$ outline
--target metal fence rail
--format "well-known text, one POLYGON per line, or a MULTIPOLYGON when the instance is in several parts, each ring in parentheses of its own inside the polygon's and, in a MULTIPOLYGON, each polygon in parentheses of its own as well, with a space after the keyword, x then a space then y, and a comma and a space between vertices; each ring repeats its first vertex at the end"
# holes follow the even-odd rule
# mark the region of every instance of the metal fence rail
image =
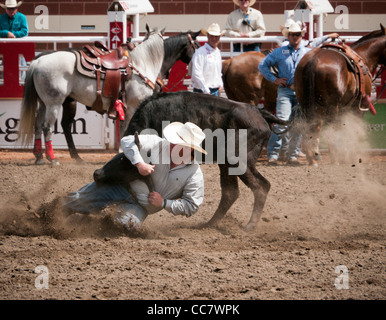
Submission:
MULTIPOLYGON (((1 38, 0 43, 10 43, 14 42, 19 43, 29 43, 27 42, 54 44, 53 45, 54 50, 57 50, 57 45, 60 43, 68 43, 68 47, 71 48, 74 43, 92 43, 96 41, 101 41, 106 45, 108 41, 108 36, 28 36, 23 38, 10 39, 6 38, 1 38)), ((230 51, 222 50, 221 52, 223 59, 226 59, 244 53, 242 52, 233 52, 233 43, 240 43, 242 44, 251 42, 251 38, 238 38, 220 37, 220 43, 228 43, 230 51)), ((272 43, 279 46, 285 38, 282 36, 264 36, 266 37, 257 38, 257 41, 263 43, 272 43)), ((19 62, 19 68, 20 72, 19 77, 19 84, 24 85, 23 75, 28 68, 29 67, 19 62)), ((4 67, 2 58, 0 54, 0 86, 4 84, 3 73, 4 67)), ((350 43, 354 42, 360 38, 359 36, 342 36, 341 38, 350 43)), ((199 36, 196 41, 203 43, 207 41, 207 36, 199 36)), ((144 37, 138 37, 130 40, 135 43, 139 43, 143 41, 144 37)))

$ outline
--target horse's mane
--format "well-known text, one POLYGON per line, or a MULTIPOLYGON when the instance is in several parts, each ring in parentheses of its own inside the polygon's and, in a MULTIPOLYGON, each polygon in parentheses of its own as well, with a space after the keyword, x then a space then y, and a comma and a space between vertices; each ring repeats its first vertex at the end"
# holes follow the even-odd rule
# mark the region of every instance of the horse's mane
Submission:
POLYGON ((370 33, 362 37, 351 45, 351 47, 355 49, 357 47, 363 44, 368 41, 378 38, 385 35, 385 34, 382 29, 381 30, 377 30, 373 31, 370 33))
POLYGON ((138 46, 130 53, 135 66, 140 66, 145 67, 151 65, 153 69, 157 68, 160 63, 162 64, 164 57, 164 41, 160 32, 158 32, 149 36, 149 38, 138 46))
POLYGON ((178 49, 181 42, 180 43, 180 39, 187 35, 190 31, 182 33, 170 37, 166 39, 165 40, 165 56, 169 56, 178 49))
MULTIPOLYGON (((194 37, 193 33, 195 33, 193 31, 189 30, 187 32, 183 32, 179 34, 171 36, 165 40, 165 57, 170 56, 176 51, 180 49, 181 41, 181 39, 185 37, 189 34, 190 34, 194 37)), ((199 47, 199 45, 200 44, 196 43, 196 46, 199 47)))

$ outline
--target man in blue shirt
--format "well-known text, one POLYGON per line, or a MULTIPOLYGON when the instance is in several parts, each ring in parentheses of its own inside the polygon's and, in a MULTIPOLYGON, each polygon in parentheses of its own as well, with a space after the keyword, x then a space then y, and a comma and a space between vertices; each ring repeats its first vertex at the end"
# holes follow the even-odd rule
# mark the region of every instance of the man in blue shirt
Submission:
MULTIPOLYGON (((294 76, 296 67, 301 59, 310 49, 301 44, 302 37, 306 31, 300 27, 300 23, 294 23, 289 26, 287 33, 289 44, 285 46, 277 48, 268 55, 259 65, 259 70, 266 79, 278 85, 278 89, 276 109, 276 113, 277 117, 283 120, 289 120, 292 110, 298 103, 294 89, 294 76), (278 76, 274 75, 271 70, 274 65, 278 70, 278 76)), ((268 152, 268 165, 276 165, 283 142, 284 134, 279 133, 285 131, 286 127, 279 125, 274 125, 274 131, 280 134, 272 132, 267 146, 268 152)), ((297 159, 300 151, 301 134, 299 130, 295 129, 291 129, 288 133, 289 144, 288 147, 288 160, 287 164, 292 165, 300 165, 297 159)))
POLYGON ((1 7, 5 8, 6 13, 0 15, 0 38, 19 38, 24 37, 28 35, 28 25, 27 21, 26 16, 18 11, 18 7, 22 4, 22 1, 18 2, 15 0, 6 0, 5 4, 0 4, 1 7))

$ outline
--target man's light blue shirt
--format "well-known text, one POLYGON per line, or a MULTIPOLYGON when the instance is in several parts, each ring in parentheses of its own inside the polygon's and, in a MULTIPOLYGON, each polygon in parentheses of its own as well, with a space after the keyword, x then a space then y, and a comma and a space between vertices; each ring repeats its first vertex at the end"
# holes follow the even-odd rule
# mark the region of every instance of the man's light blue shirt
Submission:
POLYGON ((312 49, 300 45, 299 49, 295 50, 292 46, 288 44, 288 45, 274 49, 271 53, 267 55, 263 61, 258 66, 259 70, 264 77, 269 81, 274 82, 277 78, 271 71, 271 67, 276 66, 278 70, 279 76, 281 78, 287 78, 287 85, 289 86, 294 83, 294 78, 295 70, 302 57, 312 49))

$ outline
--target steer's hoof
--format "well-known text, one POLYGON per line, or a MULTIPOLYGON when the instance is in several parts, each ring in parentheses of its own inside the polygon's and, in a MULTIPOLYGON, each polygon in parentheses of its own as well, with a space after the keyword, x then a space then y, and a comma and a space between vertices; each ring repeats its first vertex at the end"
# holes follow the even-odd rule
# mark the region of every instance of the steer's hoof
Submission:
POLYGON ((245 231, 249 232, 255 230, 256 226, 256 224, 254 223, 248 223, 244 228, 245 231))

